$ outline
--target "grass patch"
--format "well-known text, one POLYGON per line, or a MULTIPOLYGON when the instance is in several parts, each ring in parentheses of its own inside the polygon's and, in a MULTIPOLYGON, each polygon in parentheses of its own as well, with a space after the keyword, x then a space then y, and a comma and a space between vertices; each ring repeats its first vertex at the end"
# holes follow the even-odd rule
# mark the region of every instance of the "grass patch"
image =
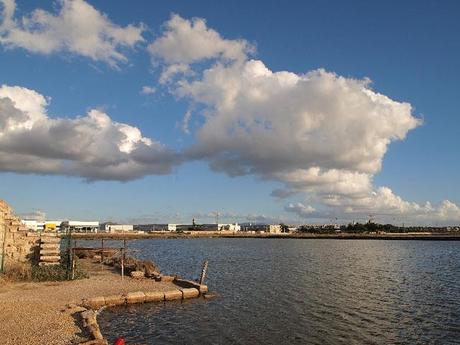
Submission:
POLYGON ((16 262, 18 263, 8 263, 5 268, 5 272, 3 274, 3 279, 6 281, 30 281, 32 278, 32 268, 30 264, 26 263, 22 263, 16 262))
MULTIPOLYGON (((68 280, 68 273, 65 265, 62 264, 50 266, 32 266, 27 263, 10 263, 6 268, 2 280, 7 281, 33 281, 37 282, 56 281, 63 281, 68 280)), ((89 277, 88 273, 84 271, 77 263, 74 274, 74 279, 84 279, 89 277)))

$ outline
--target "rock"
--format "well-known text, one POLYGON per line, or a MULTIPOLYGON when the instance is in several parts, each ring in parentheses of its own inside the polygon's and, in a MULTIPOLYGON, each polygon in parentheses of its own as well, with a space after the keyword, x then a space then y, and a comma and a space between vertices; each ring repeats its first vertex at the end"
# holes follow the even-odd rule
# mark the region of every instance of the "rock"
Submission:
POLYGON ((143 261, 144 271, 146 277, 153 278, 160 275, 159 270, 153 262, 147 261, 143 261))
POLYGON ((132 278, 137 279, 141 279, 145 277, 144 272, 145 271, 132 271, 130 274, 132 278))

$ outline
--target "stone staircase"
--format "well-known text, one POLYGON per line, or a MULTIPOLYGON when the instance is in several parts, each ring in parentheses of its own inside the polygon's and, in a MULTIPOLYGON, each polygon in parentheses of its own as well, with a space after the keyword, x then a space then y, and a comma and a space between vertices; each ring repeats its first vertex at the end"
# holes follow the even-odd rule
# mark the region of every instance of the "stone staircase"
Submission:
POLYGON ((40 240, 40 253, 39 264, 40 266, 59 265, 61 257, 60 254, 60 238, 53 234, 42 234, 40 240))

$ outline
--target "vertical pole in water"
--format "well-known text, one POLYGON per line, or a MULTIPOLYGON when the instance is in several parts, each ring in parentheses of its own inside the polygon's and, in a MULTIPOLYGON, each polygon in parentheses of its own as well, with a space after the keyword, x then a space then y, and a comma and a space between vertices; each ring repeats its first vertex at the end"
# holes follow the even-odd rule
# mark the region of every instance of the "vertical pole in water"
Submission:
POLYGON ((208 267, 208 260, 205 260, 203 264, 202 273, 201 271, 200 282, 199 280, 200 285, 204 284, 204 282, 206 275, 208 267))

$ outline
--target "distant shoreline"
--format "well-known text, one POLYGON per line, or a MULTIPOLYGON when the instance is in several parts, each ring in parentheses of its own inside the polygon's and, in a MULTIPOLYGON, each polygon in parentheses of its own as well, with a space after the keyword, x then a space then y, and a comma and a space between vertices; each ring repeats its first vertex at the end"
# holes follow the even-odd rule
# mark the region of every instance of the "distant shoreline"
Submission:
POLYGON ((126 234, 90 233, 76 233, 72 234, 72 238, 77 240, 104 239, 122 240, 123 239, 129 240, 142 239, 183 239, 206 238, 235 238, 280 239, 323 239, 346 240, 414 240, 447 241, 460 241, 460 233, 406 233, 364 234, 350 233, 328 234, 296 233, 279 234, 257 233, 231 233, 230 232, 188 232, 184 233, 168 232, 144 233, 145 234, 134 233, 126 234))

